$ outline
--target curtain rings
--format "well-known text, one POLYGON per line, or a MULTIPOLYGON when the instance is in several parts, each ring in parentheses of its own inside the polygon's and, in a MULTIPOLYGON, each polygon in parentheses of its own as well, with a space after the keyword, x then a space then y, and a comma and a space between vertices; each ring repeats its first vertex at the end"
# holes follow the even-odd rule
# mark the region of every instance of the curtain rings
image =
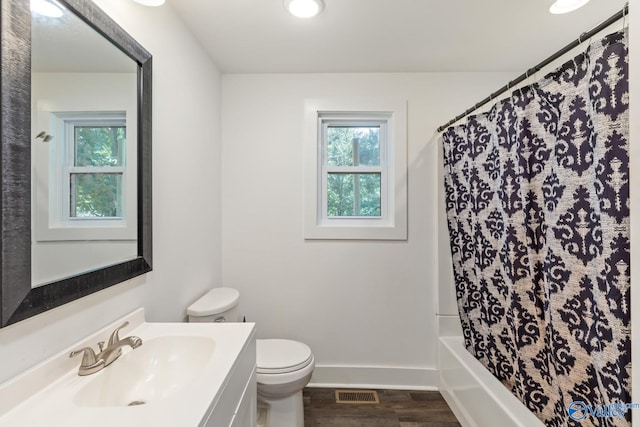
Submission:
POLYGON ((536 91, 534 87, 538 83, 536 74, 538 70, 537 66, 534 66, 526 71, 525 75, 528 81, 528 85, 533 91, 532 95, 535 99, 536 95, 536 91))
POLYGON ((592 39, 593 36, 592 36, 588 38, 588 43, 587 47, 584 52, 585 60, 586 64, 584 64, 588 67, 590 60, 590 53, 591 49, 592 39))
MULTIPOLYGON (((588 36, 588 43, 586 48, 584 49, 582 54, 585 65, 588 63, 589 57, 590 48, 591 44, 592 36, 588 36)), ((580 45, 586 41, 587 41, 587 37, 584 37, 588 35, 585 31, 585 33, 583 33, 579 36, 578 41, 580 45)), ((574 64, 576 67, 576 72, 578 69, 578 67, 574 56, 573 60, 574 64)))
POLYGON ((527 70, 525 75, 527 79, 532 78, 534 83, 537 81, 536 74, 538 70, 537 66, 535 67, 533 67, 527 70))
MULTIPOLYGON (((578 39, 579 45, 582 45, 585 40, 584 38, 587 34, 586 32, 581 34, 580 35, 578 39)), ((573 60, 576 71, 577 73, 579 66, 578 68, 578 64, 576 62, 576 57, 574 57, 573 60)), ((584 50, 583 51, 583 60, 586 61, 587 59, 586 53, 586 49, 584 50)))

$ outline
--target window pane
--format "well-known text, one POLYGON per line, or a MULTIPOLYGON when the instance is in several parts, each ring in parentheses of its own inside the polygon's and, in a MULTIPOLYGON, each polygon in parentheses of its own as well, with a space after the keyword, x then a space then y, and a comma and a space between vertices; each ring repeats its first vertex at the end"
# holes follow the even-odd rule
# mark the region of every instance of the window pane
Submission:
POLYGON ((327 130, 327 164, 330 166, 380 166, 380 126, 360 127, 338 126, 329 126, 327 130))
POLYGON ((365 216, 376 217, 381 216, 381 174, 377 173, 357 174, 329 173, 327 185, 327 199, 328 217, 342 217, 365 216))
POLYGON ((74 138, 75 144, 75 166, 124 166, 124 149, 126 138, 126 128, 123 126, 74 126, 75 132, 74 138))
POLYGON ((381 216, 381 174, 358 174, 359 180, 360 208, 359 216, 381 216))
POLYGON ((94 217, 98 218, 107 217, 122 217, 122 174, 98 173, 71 173, 71 197, 70 216, 88 218, 94 217))

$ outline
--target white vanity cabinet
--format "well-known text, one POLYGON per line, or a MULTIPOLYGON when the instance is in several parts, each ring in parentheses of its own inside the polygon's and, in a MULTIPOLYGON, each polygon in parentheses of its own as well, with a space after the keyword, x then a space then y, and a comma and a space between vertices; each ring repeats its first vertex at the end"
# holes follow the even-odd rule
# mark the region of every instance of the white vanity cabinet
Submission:
POLYGON ((41 427, 59 426, 72 427, 138 427, 143 426, 166 427, 255 427, 257 410, 255 325, 250 323, 161 323, 145 322, 144 309, 139 309, 85 338, 17 377, 0 385, 0 426, 41 427), (122 356, 99 372, 84 376, 78 376, 79 359, 68 357, 71 351, 107 340, 113 330, 126 322, 130 325, 120 334, 139 337, 143 344, 136 349, 124 348, 122 356))
POLYGON ((239 403, 231 425, 231 427, 256 427, 257 390, 256 387, 256 376, 255 369, 247 383, 243 395, 239 403))
POLYGON ((257 397, 256 368, 256 350, 255 331, 249 337, 245 345, 238 356, 232 369, 228 374, 224 387, 219 394, 218 400, 213 403, 212 410, 201 425, 205 427, 255 427, 256 423, 257 397))

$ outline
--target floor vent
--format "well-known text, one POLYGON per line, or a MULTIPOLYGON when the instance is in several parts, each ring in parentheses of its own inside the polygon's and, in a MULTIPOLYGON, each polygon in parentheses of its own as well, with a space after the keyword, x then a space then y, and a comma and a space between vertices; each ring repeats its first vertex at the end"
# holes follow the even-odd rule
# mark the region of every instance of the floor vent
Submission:
POLYGON ((335 390, 336 403, 353 404, 378 404, 380 403, 378 395, 375 390, 335 390))

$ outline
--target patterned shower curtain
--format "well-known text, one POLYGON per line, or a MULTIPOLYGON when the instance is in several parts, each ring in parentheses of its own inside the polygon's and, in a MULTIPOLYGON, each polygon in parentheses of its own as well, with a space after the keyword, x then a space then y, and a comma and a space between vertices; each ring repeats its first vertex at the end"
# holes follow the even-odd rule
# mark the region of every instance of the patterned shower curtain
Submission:
POLYGON ((617 405, 630 403, 631 354, 630 335, 630 251, 629 236, 628 77, 627 30, 609 35, 589 46, 587 50, 534 84, 514 91, 511 97, 495 104, 489 112, 467 118, 466 123, 451 127, 443 133, 447 217, 450 236, 457 301, 467 349, 548 426, 630 426, 630 412, 617 405))

